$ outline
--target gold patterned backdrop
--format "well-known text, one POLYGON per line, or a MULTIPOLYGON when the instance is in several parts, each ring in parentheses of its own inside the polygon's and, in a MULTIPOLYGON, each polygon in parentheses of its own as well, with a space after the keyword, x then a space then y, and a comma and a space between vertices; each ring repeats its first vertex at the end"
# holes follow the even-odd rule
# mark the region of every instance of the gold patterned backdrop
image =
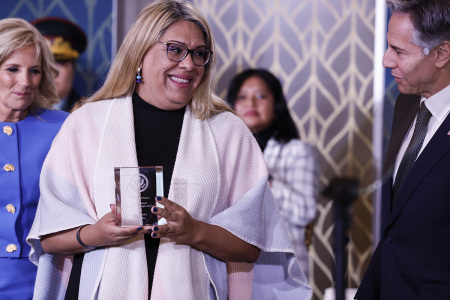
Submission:
MULTIPOLYGON (((218 57, 218 94, 225 98, 228 82, 238 72, 249 67, 263 67, 269 69, 282 80, 292 114, 303 139, 316 146, 320 154, 321 175, 320 180, 323 189, 334 176, 348 176, 358 178, 363 186, 370 184, 374 178, 374 163, 372 157, 373 97, 373 68, 375 0, 192 0, 194 4, 205 14, 213 28, 217 44, 215 53, 218 57)), ((323 299, 325 288, 333 286, 334 259, 333 250, 333 212, 331 200, 321 197, 319 201, 318 212, 314 227, 313 247, 309 250, 312 259, 310 282, 314 290, 314 299, 323 299)), ((372 253, 372 195, 367 195, 357 200, 352 208, 348 264, 348 286, 357 288, 372 253)))

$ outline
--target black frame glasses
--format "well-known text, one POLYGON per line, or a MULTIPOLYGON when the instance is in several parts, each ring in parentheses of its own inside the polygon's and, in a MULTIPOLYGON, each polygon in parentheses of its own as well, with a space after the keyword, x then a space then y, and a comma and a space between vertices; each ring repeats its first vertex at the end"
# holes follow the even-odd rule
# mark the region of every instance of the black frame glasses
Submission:
POLYGON ((184 45, 179 43, 170 43, 159 41, 156 42, 166 45, 167 49, 166 53, 169 60, 176 62, 181 62, 190 52, 192 61, 193 61, 194 65, 199 66, 205 66, 209 61, 213 53, 214 52, 206 49, 196 49, 192 50, 188 48, 184 45), (171 49, 172 46, 176 46, 175 48, 171 49))

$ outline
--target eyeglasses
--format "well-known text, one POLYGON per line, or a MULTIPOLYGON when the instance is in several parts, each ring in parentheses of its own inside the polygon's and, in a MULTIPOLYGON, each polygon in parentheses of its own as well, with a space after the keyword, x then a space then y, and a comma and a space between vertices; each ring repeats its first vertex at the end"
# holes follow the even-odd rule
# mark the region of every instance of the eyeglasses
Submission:
POLYGON ((202 66, 206 65, 209 61, 213 51, 208 50, 204 49, 197 49, 193 50, 189 49, 184 45, 176 43, 169 43, 158 41, 158 42, 167 46, 167 56, 169 60, 176 62, 180 62, 191 52, 191 57, 194 65, 198 66, 202 66))

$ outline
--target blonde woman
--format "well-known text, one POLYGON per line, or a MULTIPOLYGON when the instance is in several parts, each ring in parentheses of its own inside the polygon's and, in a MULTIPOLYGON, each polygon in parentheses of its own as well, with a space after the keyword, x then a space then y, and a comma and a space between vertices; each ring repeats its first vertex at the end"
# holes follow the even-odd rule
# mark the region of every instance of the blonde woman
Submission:
POLYGON ((52 79, 55 68, 52 54, 41 34, 25 20, 14 18, 0 20, 0 166, 0 190, 0 299, 32 299, 37 267, 29 259, 30 247, 25 241, 33 222, 39 198, 39 175, 46 155, 55 136, 68 113, 49 109, 58 101, 52 79))
MULTIPOLYGON (((28 239, 33 246, 32 260, 39 263, 35 297, 49 299, 70 298, 93 299, 225 299, 260 299, 261 295, 282 298, 286 295, 309 299, 310 289, 295 260, 276 205, 268 187, 266 167, 258 146, 243 122, 232 113, 227 104, 212 93, 212 72, 214 64, 214 41, 209 26, 202 15, 189 3, 174 1, 155 1, 144 8, 129 32, 112 65, 104 86, 68 118, 48 155, 41 178, 42 197, 33 229, 28 239), (168 221, 165 225, 140 225, 123 228, 117 226, 109 205, 114 201, 114 166, 147 166, 162 165, 164 169, 164 196, 155 200, 164 206, 152 211, 168 221), (269 266, 273 267, 271 274, 263 270, 269 266), (48 274, 53 274, 53 281, 49 280, 48 274)), ((140 210, 140 201, 136 198, 136 208, 140 210)))

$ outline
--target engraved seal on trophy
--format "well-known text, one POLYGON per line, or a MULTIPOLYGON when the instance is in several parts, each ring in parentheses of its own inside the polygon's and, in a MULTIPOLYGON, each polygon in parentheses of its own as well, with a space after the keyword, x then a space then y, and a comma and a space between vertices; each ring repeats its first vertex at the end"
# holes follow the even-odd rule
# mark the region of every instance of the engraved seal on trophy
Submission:
POLYGON ((148 187, 149 182, 147 177, 143 174, 139 174, 140 180, 140 192, 141 192, 145 191, 148 187))

